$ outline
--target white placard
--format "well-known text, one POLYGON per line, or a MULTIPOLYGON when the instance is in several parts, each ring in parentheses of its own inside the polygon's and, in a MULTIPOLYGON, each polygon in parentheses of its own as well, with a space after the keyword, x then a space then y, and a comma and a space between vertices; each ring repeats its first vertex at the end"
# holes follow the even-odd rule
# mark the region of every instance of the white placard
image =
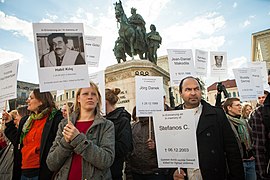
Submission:
POLYGON ((263 82, 264 89, 265 87, 266 89, 269 85, 268 84, 268 75, 267 70, 266 61, 255 61, 257 62, 253 62, 248 64, 250 68, 253 68, 260 69, 263 82))
POLYGON ((225 52, 210 52, 210 58, 211 72, 210 74, 215 76, 219 75, 217 76, 227 75, 227 53, 225 52))
POLYGON ((157 152, 158 166, 160 168, 173 168, 177 167, 186 168, 199 168, 197 144, 196 133, 195 121, 194 110, 179 110, 177 111, 170 111, 160 112, 154 113, 153 119, 155 136, 157 152))
POLYGON ((191 49, 167 49, 168 55, 169 66, 170 74, 170 80, 171 86, 179 86, 180 81, 184 78, 188 76, 194 76, 195 72, 193 57, 191 49))
POLYGON ((89 87, 88 69, 83 52, 84 48, 83 32, 83 23, 34 23, 33 26, 34 38, 39 79, 40 90, 41 92, 57 90, 61 90, 86 87, 89 87))
POLYGON ((151 76, 137 76, 135 77, 136 97, 136 116, 139 117, 146 117, 153 116, 151 115, 155 112, 161 111, 164 111, 163 92, 164 92, 163 87, 163 77, 151 76))
POLYGON ((195 68, 197 76, 202 76, 206 77, 207 75, 207 68, 208 56, 208 52, 206 51, 204 51, 196 49, 195 52, 195 68))
POLYGON ((262 96, 264 95, 264 91, 263 82, 260 69, 256 68, 251 68, 251 75, 252 75, 255 88, 256 88, 257 96, 262 96))
POLYGON ((86 59, 89 67, 98 67, 99 63, 100 52, 101 48, 102 38, 101 36, 85 36, 85 49, 86 47, 85 53, 86 59))
POLYGON ((8 62, 1 65, 0 66, 0 102, 4 102, 4 101, 13 99, 17 98, 17 78, 18 70, 19 60, 13 60, 15 61, 8 62))
POLYGON ((105 73, 103 70, 98 72, 90 74, 89 73, 89 77, 90 81, 94 82, 99 88, 99 89, 101 96, 102 107, 101 111, 105 116, 106 112, 105 110, 106 106, 105 91, 105 73))
POLYGON ((257 98, 257 93, 256 89, 255 84, 253 81, 252 73, 250 68, 241 68, 237 69, 233 69, 233 71, 235 78, 239 94, 241 102, 242 101, 247 101, 256 100, 257 98))

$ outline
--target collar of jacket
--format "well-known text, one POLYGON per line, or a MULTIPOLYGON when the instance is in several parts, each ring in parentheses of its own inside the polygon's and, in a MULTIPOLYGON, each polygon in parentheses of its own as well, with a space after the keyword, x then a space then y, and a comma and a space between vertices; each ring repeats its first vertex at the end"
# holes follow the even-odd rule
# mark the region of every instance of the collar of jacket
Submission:
POLYGON ((119 107, 115 109, 106 115, 105 118, 108 117, 108 119, 118 119, 118 117, 119 117, 121 113, 125 111, 124 107, 119 107))
POLYGON ((241 115, 238 115, 234 116, 228 113, 225 113, 228 115, 234 118, 240 119, 241 117, 241 115))
MULTIPOLYGON (((101 124, 105 122, 105 118, 103 117, 101 117, 103 116, 98 114, 96 115, 95 115, 93 124, 92 124, 91 128, 99 124, 101 124)), ((76 122, 79 116, 79 113, 75 112, 73 112, 70 116, 70 121, 75 125, 76 122)))
MULTIPOLYGON (((216 113, 214 109, 212 108, 218 108, 216 107, 215 107, 206 102, 205 100, 201 100, 201 103, 203 107, 202 112, 202 114, 206 115, 210 114, 214 114, 216 113), (207 111, 204 110, 207 109, 207 111)), ((175 110, 183 110, 183 108, 184 104, 180 104, 179 106, 175 107, 175 110)))

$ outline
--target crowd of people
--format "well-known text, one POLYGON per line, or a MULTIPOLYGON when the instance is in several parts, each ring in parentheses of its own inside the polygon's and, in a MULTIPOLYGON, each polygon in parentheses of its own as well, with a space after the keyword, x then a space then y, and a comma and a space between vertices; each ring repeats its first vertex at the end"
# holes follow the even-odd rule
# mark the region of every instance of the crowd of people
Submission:
MULTIPOLYGON (((224 179, 245 180, 257 180, 270 179, 269 167, 270 151, 270 94, 266 90, 263 102, 260 97, 257 108, 246 102, 242 103, 239 98, 228 97, 224 102, 217 102, 215 107, 202 99, 202 89, 199 79, 190 76, 182 79, 179 85, 179 92, 184 103, 172 108, 165 104, 164 111, 189 109, 194 111, 194 118, 196 130, 199 164, 199 168, 187 168, 175 169, 158 167, 156 143, 152 117, 136 117, 136 106, 131 114, 123 107, 117 107, 118 96, 121 91, 119 88, 105 89, 105 97, 101 97, 97 84, 90 82, 88 87, 77 89, 74 103, 66 102, 61 108, 57 108, 50 92, 42 92, 38 89, 34 89, 27 100, 27 105, 8 112, 4 110, 2 114, 2 118, 5 128, 1 128, 0 137, 0 177, 4 179, 39 180, 56 179, 62 180, 67 179, 74 180, 79 179, 112 180, 167 180, 171 179, 178 180, 182 179, 197 180, 220 180, 224 179), (101 112, 101 98, 106 99, 106 112, 101 112)), ((222 101, 218 96, 216 101, 222 101)), ((222 95, 220 90, 217 94, 222 95)))

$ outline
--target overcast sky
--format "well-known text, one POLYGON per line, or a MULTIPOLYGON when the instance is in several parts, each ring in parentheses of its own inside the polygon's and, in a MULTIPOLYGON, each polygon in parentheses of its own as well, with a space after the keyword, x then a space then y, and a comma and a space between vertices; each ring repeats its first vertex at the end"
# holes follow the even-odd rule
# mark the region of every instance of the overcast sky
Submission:
MULTIPOLYGON (((195 0, 190 1, 186 0, 124 0, 122 1, 126 16, 130 16, 130 8, 133 7, 137 8, 137 13, 141 14, 146 22, 146 26, 148 33, 150 24, 155 24, 159 33, 163 39, 162 45, 158 50, 158 56, 167 55, 167 49, 175 48, 190 49, 199 49, 209 51, 226 51, 228 58, 229 78, 233 78, 231 68, 246 67, 247 62, 250 62, 251 52, 251 34, 262 30, 269 29, 270 9, 270 0, 224 0, 220 1, 214 0, 209 1, 195 0)), ((45 0, 41 1, 33 0, 0 0, 0 64, 11 60, 20 59, 18 80, 36 83, 38 83, 38 78, 36 60, 33 37, 32 23, 42 22, 83 23, 86 35, 93 35, 102 36, 102 45, 99 68, 89 69, 95 71, 104 69, 108 66, 117 63, 112 50, 116 39, 118 35, 118 29, 114 13, 114 5, 115 1, 109 0, 57 0, 45 0)))

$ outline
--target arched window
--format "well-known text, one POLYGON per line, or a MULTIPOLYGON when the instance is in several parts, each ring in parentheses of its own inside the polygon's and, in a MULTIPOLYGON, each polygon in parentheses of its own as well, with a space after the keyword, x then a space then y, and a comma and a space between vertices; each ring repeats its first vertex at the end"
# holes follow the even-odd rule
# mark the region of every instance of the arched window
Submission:
POLYGON ((72 98, 75 98, 75 91, 72 91, 72 98))

